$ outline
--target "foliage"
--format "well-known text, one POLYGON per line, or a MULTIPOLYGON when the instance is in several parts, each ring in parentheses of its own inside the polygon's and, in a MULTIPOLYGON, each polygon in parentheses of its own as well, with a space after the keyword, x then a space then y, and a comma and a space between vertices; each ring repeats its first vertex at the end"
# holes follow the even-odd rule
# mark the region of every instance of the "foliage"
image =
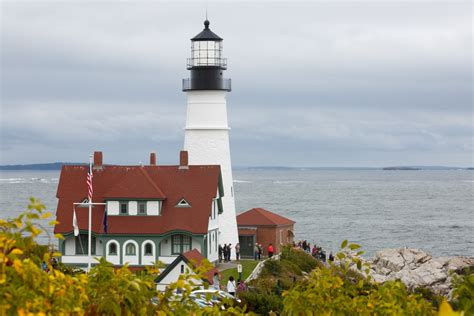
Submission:
POLYGON ((474 271, 467 271, 467 274, 463 276, 459 276, 453 275, 454 288, 453 295, 453 306, 465 312, 466 315, 474 315, 474 271))
POLYGON ((318 267, 311 272, 307 278, 299 282, 292 288, 284 293, 283 305, 284 305, 283 313, 291 315, 306 314, 311 310, 310 314, 348 314, 371 315, 433 315, 435 311, 434 307, 420 295, 408 292, 403 283, 396 281, 389 282, 379 285, 372 282, 365 263, 360 259, 361 251, 354 253, 360 246, 356 244, 349 244, 345 240, 341 245, 341 250, 336 256, 339 260, 324 267, 318 267))
MULTIPOLYGON (((201 308, 189 297, 192 290, 196 285, 196 280, 200 279, 209 267, 210 263, 206 263, 195 271, 196 275, 183 275, 164 292, 156 291, 154 281, 159 269, 159 265, 149 268, 140 274, 133 274, 126 266, 116 269, 102 258, 91 270, 88 274, 78 272, 62 265, 51 264, 50 259, 61 255, 53 252, 52 248, 38 245, 34 239, 45 229, 35 222, 41 218, 46 219, 52 215, 44 211, 45 207, 37 200, 31 199, 28 211, 11 220, 0 220, 0 315, 19 315, 32 313, 57 315, 82 314, 138 315, 165 314, 173 314, 216 315, 222 312, 220 304, 205 308, 201 308), (178 298, 175 294, 178 287, 183 294, 178 298), (40 265, 44 262, 47 266, 48 272, 44 271, 40 265)), ((238 306, 232 306, 234 302, 224 302, 227 308, 226 314, 235 315, 242 314, 243 310, 238 306)), ((51 225, 57 223, 52 220, 51 225)), ((56 238, 63 238, 58 234, 56 238)))
POLYGON ((290 262, 296 265, 301 272, 309 272, 318 266, 322 266, 322 262, 315 260, 312 256, 307 254, 307 253, 300 249, 295 249, 289 245, 282 247, 281 258, 280 256, 281 261, 285 261, 290 262))
MULTIPOLYGON (((62 265, 51 264, 50 258, 60 256, 51 247, 38 245, 34 239, 45 229, 36 223, 40 219, 45 219, 51 216, 39 201, 31 199, 28 211, 11 220, 0 220, 0 315, 21 315, 29 313, 59 315, 63 314, 160 315, 222 315, 224 307, 226 315, 241 315, 246 310, 230 301, 203 308, 198 306, 189 295, 212 265, 206 260, 193 274, 183 274, 163 292, 156 291, 154 281, 161 268, 158 264, 138 273, 132 273, 127 266, 117 269, 102 259, 86 274, 62 265), (47 266, 48 272, 41 268, 43 261, 47 266), (178 288, 181 293, 180 297, 175 294, 178 288)), ((413 315, 432 315, 436 313, 436 309, 427 297, 432 297, 421 290, 416 293, 409 292, 400 281, 387 282, 382 285, 374 283, 368 274, 367 266, 361 259, 360 246, 344 241, 336 261, 325 265, 298 249, 284 248, 280 260, 269 260, 260 277, 250 285, 250 290, 239 294, 249 311, 265 314, 273 312, 292 315, 307 314, 413 315)), ((474 277, 471 270, 466 276, 454 278, 453 307, 464 311, 464 315, 473 315, 474 277)), ((463 315, 454 311, 448 302, 444 301, 439 306, 439 315, 463 315)))
POLYGON ((277 312, 281 311, 283 307, 281 297, 275 294, 263 294, 256 291, 249 291, 247 292, 239 293, 239 297, 243 302, 247 306, 248 310, 261 315, 267 315, 273 312, 277 312))

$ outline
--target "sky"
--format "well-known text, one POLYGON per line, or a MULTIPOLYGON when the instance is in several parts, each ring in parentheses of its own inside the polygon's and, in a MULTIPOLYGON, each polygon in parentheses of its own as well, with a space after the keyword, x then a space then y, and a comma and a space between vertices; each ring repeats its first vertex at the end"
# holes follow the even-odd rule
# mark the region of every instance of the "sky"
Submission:
POLYGON ((472 2, 389 1, 235 2, 78 1, 48 2, 1 1, 1 164, 45 163, 58 161, 87 162, 89 154, 95 150, 104 151, 104 163, 135 164, 148 161, 150 151, 156 152, 158 164, 176 164, 183 146, 187 96, 181 90, 181 80, 188 77, 186 58, 190 56, 190 38, 202 30, 207 8, 211 29, 224 39, 224 53, 228 60, 227 77, 232 79, 232 90, 227 98, 233 166, 352 167, 378 167, 398 165, 422 165, 473 166, 473 153, 472 2))

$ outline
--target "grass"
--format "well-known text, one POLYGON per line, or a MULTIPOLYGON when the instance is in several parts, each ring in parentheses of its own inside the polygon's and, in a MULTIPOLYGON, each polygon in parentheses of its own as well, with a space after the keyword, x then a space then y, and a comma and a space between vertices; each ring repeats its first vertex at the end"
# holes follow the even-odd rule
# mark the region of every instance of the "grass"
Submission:
MULTIPOLYGON (((242 265, 242 280, 244 280, 252 273, 254 269, 260 261, 250 260, 241 260, 240 262, 242 265)), ((221 283, 226 285, 225 281, 226 283, 231 275, 232 275, 237 282, 238 278, 238 274, 236 266, 235 268, 232 268, 221 271, 220 272, 222 276, 221 283)))

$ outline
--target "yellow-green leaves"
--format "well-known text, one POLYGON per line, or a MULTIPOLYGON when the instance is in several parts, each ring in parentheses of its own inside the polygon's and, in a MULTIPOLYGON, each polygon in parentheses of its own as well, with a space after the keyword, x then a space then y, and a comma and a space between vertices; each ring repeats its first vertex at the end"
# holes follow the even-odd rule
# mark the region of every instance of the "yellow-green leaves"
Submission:
POLYGON ((348 240, 344 240, 341 244, 340 248, 343 249, 347 246, 348 242, 348 240))

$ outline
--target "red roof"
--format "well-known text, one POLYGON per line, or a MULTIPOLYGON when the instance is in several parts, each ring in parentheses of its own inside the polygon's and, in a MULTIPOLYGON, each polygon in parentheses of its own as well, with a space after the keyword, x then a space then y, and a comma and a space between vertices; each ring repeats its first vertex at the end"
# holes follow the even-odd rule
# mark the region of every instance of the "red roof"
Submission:
MULTIPOLYGON (((195 269, 196 268, 200 266, 203 259, 205 259, 205 258, 197 249, 193 249, 193 250, 186 252, 182 254, 192 265, 195 269)), ((214 273, 218 273, 219 272, 216 267, 214 267, 206 273, 208 283, 212 285, 213 283, 213 279, 214 273)))
POLYGON ((238 226, 274 226, 289 225, 293 225, 295 222, 287 218, 271 212, 262 208, 254 208, 238 215, 237 218, 237 222, 238 226))
MULTIPOLYGON (((93 202, 102 203, 107 200, 120 199, 145 199, 162 200, 161 216, 108 216, 108 234, 163 234, 172 230, 181 230, 197 234, 206 234, 208 230, 208 222, 211 211, 212 200, 215 196, 219 187, 220 175, 220 167, 213 165, 202 166, 192 165, 187 169, 181 169, 177 166, 127 166, 105 165, 99 170, 94 170, 93 183, 93 202), (176 208, 175 206, 183 197, 192 206, 185 208, 176 208)), ((68 233, 73 231, 72 222, 73 202, 82 202, 87 196, 86 178, 88 167, 79 165, 67 165, 62 168, 57 192, 58 204, 56 216, 60 223, 55 226, 55 233, 68 233)), ((96 233, 103 233, 104 206, 94 206, 92 212, 92 230, 96 233)), ((79 228, 87 231, 88 217, 87 208, 76 207, 76 212, 79 228)))

